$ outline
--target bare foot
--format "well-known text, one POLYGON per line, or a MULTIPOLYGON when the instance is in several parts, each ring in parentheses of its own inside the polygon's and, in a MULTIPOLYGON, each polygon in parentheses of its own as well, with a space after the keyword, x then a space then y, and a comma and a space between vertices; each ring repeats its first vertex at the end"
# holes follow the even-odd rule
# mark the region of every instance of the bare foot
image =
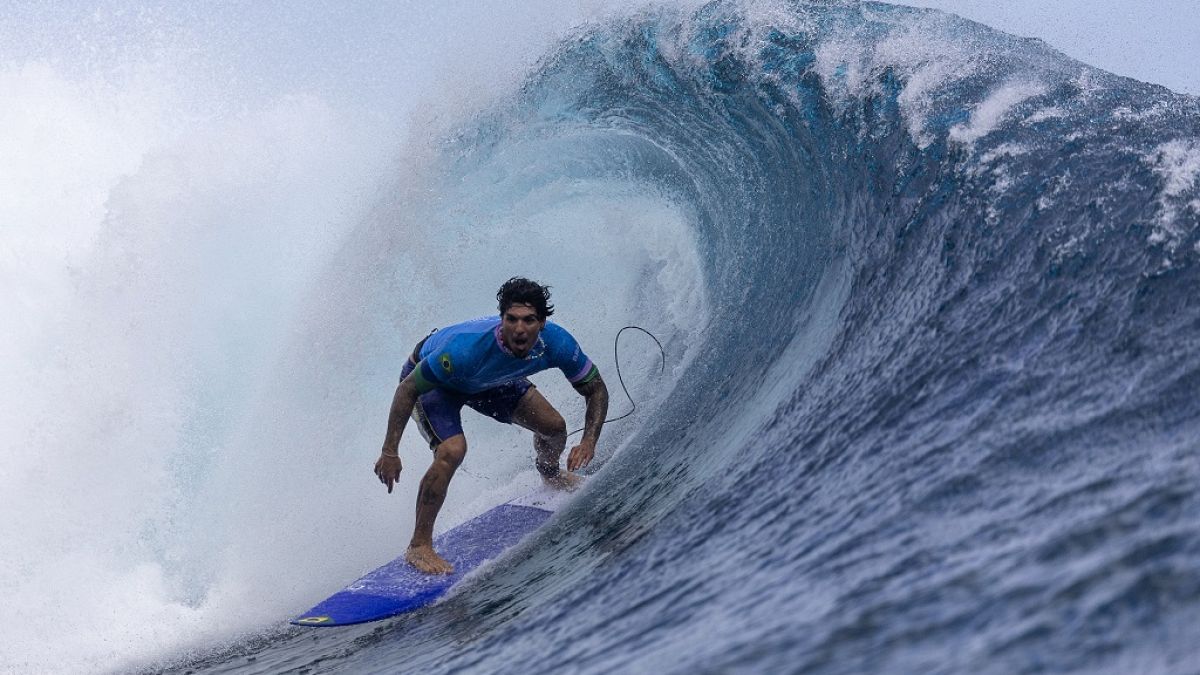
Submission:
POLYGON ((550 479, 543 476, 543 479, 548 486, 558 490, 573 491, 581 485, 583 479, 576 474, 564 471, 558 471, 560 472, 550 479))
POLYGON ((406 552, 406 561, 421 571, 430 574, 451 574, 454 570, 453 566, 447 561, 435 552, 431 545, 410 545, 406 552))

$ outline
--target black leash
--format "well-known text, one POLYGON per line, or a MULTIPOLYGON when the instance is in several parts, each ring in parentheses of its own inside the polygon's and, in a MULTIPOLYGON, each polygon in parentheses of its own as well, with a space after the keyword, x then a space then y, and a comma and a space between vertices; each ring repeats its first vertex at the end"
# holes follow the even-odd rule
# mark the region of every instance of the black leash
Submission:
MULTIPOLYGON (((622 376, 619 359, 619 340, 622 333, 627 330, 633 329, 638 330, 651 337, 659 348, 662 361, 660 365, 660 375, 665 372, 665 350, 656 336, 645 329, 631 324, 619 330, 614 339, 614 361, 620 385, 631 405, 631 409, 624 414, 614 418, 605 420, 605 423, 614 422, 628 417, 634 413, 637 405, 629 393, 622 376)), ((583 431, 583 427, 568 434, 568 438, 583 431)))

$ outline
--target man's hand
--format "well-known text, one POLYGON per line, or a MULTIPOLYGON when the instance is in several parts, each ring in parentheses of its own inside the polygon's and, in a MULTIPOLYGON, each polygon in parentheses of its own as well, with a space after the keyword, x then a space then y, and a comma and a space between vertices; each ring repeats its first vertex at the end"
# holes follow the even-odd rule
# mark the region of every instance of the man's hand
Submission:
POLYGON ((398 455, 389 454, 384 451, 375 464, 374 471, 380 481, 386 485, 389 494, 392 492, 394 484, 398 482, 402 467, 401 461, 398 455))
POLYGON ((595 443, 584 439, 580 444, 572 448, 568 456, 567 466, 567 470, 572 472, 587 466, 593 458, 595 450, 595 443))

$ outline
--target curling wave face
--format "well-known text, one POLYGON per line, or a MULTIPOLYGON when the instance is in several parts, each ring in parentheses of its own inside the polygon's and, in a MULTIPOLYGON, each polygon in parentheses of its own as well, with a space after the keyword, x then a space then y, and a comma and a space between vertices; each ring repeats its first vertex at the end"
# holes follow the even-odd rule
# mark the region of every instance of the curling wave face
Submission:
POLYGON ((872 3, 736 5, 713 3, 693 12, 651 12, 593 27, 560 45, 509 101, 487 110, 443 145, 438 194, 466 211, 510 202, 538 211, 538 196, 610 203, 644 197, 689 226, 703 289, 680 316, 670 344, 689 351, 671 391, 579 498, 543 534, 438 608, 349 638, 309 645, 303 635, 283 635, 261 649, 260 665, 321 659, 321 668, 384 673, 401 662, 414 669, 650 670, 743 669, 753 672, 1184 670, 1198 655, 1186 631, 1200 619, 1199 402, 1200 106, 1195 99, 1091 69, 1044 46, 939 13, 872 3))

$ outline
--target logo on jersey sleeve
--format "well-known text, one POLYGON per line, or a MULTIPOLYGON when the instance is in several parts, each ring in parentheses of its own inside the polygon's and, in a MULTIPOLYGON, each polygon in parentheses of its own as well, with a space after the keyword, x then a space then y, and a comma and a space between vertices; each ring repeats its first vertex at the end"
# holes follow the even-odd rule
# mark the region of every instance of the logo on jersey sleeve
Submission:
POLYGON ((449 353, 443 353, 439 358, 439 362, 444 372, 449 375, 453 373, 453 365, 449 353))

